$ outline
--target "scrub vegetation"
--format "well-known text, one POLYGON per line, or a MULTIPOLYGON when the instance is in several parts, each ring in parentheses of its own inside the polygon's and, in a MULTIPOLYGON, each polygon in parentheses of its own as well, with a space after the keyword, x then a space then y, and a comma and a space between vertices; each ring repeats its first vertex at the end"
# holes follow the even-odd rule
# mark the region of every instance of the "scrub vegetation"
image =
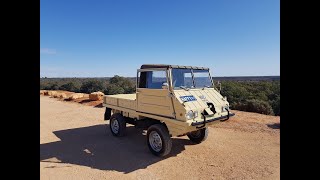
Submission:
MULTIPOLYGON (((253 82, 251 79, 246 80, 230 79, 221 81, 222 86, 221 93, 222 95, 227 97, 231 109, 258 113, 270 115, 280 115, 280 80, 260 80, 255 78, 253 82)), ((136 84, 135 78, 127 78, 116 75, 111 78, 40 78, 40 90, 62 90, 80 93, 90 93, 100 91, 107 95, 118 94, 125 94, 134 93, 136 84)), ((213 82, 217 82, 215 78, 213 82)))

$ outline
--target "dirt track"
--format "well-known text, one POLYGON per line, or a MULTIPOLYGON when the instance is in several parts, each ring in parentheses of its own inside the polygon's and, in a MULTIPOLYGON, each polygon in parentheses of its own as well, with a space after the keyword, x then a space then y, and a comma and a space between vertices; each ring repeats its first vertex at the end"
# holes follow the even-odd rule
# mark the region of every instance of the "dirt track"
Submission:
POLYGON ((280 179, 280 117, 276 117, 237 111, 232 111, 237 114, 232 120, 209 127, 209 138, 201 144, 195 146, 185 137, 173 138, 173 146, 170 156, 166 158, 155 157, 149 152, 146 142, 145 134, 131 126, 127 130, 127 136, 120 138, 113 137, 103 119, 104 109, 79 104, 72 102, 64 102, 45 96, 40 96, 40 179, 111 179, 212 179, 280 179))

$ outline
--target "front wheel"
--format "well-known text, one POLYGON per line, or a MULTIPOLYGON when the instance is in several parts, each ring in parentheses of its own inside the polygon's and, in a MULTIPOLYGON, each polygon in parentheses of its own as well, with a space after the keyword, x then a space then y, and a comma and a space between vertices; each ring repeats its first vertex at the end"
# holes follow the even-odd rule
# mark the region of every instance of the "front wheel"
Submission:
POLYGON ((172 141, 169 134, 168 129, 162 124, 155 124, 151 126, 150 126, 147 131, 147 142, 149 149, 154 155, 162 157, 165 156, 170 153, 172 146, 172 141))
POLYGON ((198 144, 206 140, 208 136, 208 134, 209 132, 207 127, 196 131, 195 131, 187 133, 187 135, 191 141, 197 144, 198 144))

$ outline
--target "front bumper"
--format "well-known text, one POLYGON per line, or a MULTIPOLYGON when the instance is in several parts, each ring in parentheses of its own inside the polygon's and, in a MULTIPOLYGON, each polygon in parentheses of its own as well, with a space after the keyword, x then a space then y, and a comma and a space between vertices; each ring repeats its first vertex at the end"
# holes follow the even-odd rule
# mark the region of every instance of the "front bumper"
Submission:
POLYGON ((198 122, 192 122, 191 125, 193 126, 202 125, 204 126, 198 127, 196 128, 201 128, 205 126, 205 124, 211 122, 216 121, 220 121, 218 120, 223 121, 225 121, 229 119, 229 117, 236 115, 233 113, 232 113, 228 114, 228 115, 215 118, 207 120, 204 118, 204 121, 198 122))

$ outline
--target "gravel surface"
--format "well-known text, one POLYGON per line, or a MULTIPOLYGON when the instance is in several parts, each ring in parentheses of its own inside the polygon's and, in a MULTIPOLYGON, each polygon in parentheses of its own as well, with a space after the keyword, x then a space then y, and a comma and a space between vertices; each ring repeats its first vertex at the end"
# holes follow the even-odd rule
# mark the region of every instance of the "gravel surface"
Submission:
POLYGON ((150 153, 146 143, 145 132, 137 130, 132 126, 127 126, 127 136, 120 138, 114 137, 109 130, 108 123, 103 120, 104 108, 95 107, 69 102, 62 101, 46 96, 40 96, 40 179, 56 179, 67 180, 97 179, 184 179, 280 179, 280 117, 237 111, 231 111, 237 114, 231 120, 210 126, 208 139, 201 144, 193 145, 186 136, 173 139, 173 146, 170 155, 165 158, 155 157, 150 153))

